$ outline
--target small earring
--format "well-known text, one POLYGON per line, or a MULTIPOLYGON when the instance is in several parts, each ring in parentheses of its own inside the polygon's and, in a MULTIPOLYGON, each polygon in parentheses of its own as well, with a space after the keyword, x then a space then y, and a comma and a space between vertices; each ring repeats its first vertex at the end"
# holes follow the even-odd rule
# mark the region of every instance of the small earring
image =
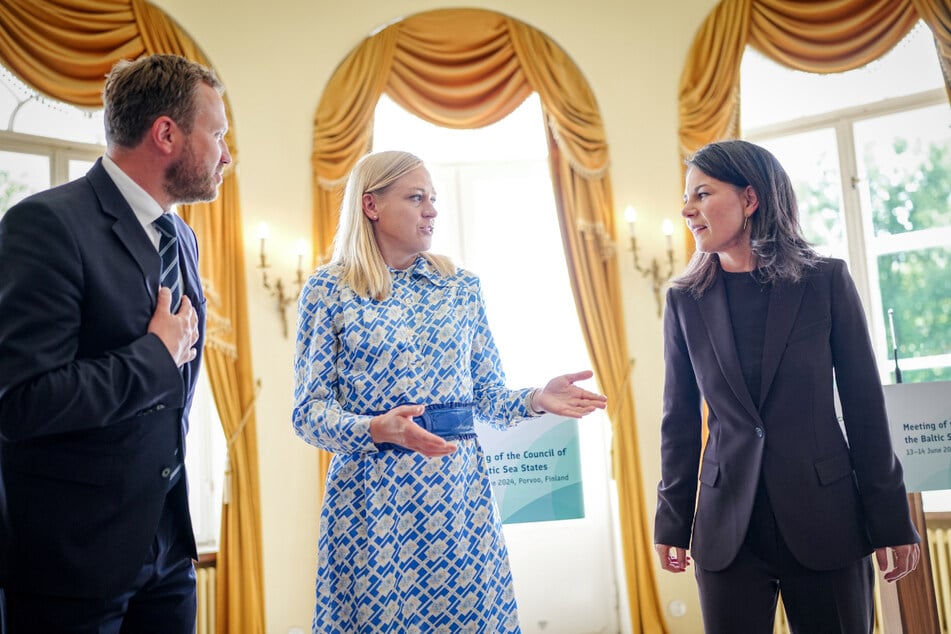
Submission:
POLYGON ((746 231, 748 224, 749 217, 748 216, 744 216, 744 219, 741 231, 746 231))

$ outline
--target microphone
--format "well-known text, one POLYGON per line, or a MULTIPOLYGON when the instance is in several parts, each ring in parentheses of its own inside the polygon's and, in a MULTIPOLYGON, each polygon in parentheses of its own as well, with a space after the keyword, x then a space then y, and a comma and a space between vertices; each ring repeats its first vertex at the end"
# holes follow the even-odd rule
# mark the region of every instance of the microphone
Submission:
POLYGON ((893 346, 894 370, 896 383, 902 383, 902 376, 898 361, 898 344, 893 320, 894 310, 890 307, 888 310, 888 316, 893 346))

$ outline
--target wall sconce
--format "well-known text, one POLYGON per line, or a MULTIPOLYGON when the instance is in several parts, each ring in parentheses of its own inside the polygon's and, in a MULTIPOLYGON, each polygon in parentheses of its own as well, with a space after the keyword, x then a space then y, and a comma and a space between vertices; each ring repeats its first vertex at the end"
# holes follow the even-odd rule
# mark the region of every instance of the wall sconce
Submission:
POLYGON ((666 273, 662 274, 658 260, 653 257, 648 267, 640 266, 635 228, 637 215, 636 210, 631 206, 627 206, 623 215, 628 225, 635 270, 644 277, 650 279, 653 293, 656 301, 658 318, 661 314, 662 304, 660 292, 663 286, 672 276, 674 267, 674 255, 672 245, 673 224, 669 219, 665 219, 662 224, 662 233, 666 236, 667 256, 667 264, 666 273))
POLYGON ((276 298, 277 308, 282 320, 284 338, 288 338, 288 330, 287 307, 296 301, 301 292, 304 281, 303 268, 303 260, 307 247, 306 242, 302 239, 298 241, 297 250, 297 264, 296 277, 297 291, 292 295, 287 293, 282 278, 276 278, 272 285, 268 278, 268 270, 270 266, 267 259, 266 243, 270 235, 270 229, 266 222, 262 222, 258 229, 258 236, 260 240, 260 261, 258 267, 262 273, 262 280, 264 288, 270 292, 271 296, 276 298))

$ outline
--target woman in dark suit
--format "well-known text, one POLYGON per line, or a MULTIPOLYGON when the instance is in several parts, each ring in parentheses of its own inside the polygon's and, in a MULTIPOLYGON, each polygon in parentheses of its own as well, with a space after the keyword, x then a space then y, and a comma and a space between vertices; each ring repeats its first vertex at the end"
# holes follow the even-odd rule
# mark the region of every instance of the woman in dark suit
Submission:
POLYGON ((860 300, 843 261, 820 257, 801 236, 795 197, 789 177, 767 150, 742 140, 708 144, 689 160, 682 213, 696 241, 696 252, 685 273, 671 282, 664 321, 665 381, 662 427, 662 471, 655 522, 655 545, 663 570, 682 572, 689 566, 688 547, 694 558, 706 633, 771 633, 780 592, 794 633, 872 632, 873 550, 882 571, 888 568, 887 550, 892 550, 894 564, 883 578, 892 582, 915 569, 919 556, 918 535, 910 519, 901 467, 892 449, 880 382, 860 300), (708 408, 708 438, 702 441, 702 400, 708 408), (837 389, 844 418, 840 426, 834 404, 837 389))

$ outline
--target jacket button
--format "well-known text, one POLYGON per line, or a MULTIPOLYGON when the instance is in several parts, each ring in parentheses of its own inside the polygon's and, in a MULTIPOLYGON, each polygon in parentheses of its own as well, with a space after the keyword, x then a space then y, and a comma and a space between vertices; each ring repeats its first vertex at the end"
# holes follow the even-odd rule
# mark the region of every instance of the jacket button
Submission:
POLYGON ((161 472, 162 479, 163 478, 167 478, 171 475, 172 471, 170 467, 165 467, 161 472))
POLYGON ((764 435, 764 430, 760 427, 756 427, 754 431, 755 435, 759 438, 762 438, 764 435))

